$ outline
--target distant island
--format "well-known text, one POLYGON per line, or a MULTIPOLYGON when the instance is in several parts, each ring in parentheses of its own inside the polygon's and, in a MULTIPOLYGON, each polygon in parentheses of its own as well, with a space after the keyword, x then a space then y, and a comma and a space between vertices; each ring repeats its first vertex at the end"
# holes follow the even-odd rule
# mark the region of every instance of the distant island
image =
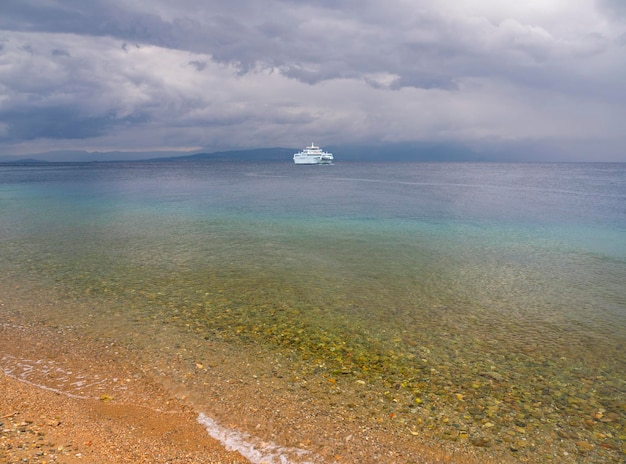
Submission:
MULTIPOLYGON (((293 162, 293 155, 299 148, 274 147, 210 152, 206 151, 181 152, 169 151, 137 152, 112 151, 104 152, 94 152, 74 150, 45 152, 21 156, 0 154, 0 163, 11 164, 58 162, 134 162, 142 161, 151 162, 196 161, 258 161, 293 162)), ((336 155, 336 162, 367 161, 497 161, 494 157, 480 154, 469 148, 459 144, 423 142, 419 143, 396 143, 377 145, 362 145, 328 146, 327 149, 336 155)))

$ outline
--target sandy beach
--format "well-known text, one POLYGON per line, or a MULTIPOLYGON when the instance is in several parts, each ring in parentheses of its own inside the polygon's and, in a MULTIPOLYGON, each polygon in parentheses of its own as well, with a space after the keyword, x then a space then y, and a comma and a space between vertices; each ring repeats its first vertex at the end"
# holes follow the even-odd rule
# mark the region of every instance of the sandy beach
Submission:
POLYGON ((198 422, 196 413, 170 396, 157 385, 137 377, 95 343, 90 347, 85 347, 77 337, 72 340, 68 333, 41 327, 27 327, 6 321, 0 330, 0 357, 3 361, 3 371, 0 378, 0 462, 65 463, 239 463, 249 462, 238 453, 227 451, 219 442, 211 438, 198 422))
MULTIPOLYGON (((161 378, 143 365, 137 355, 108 338, 83 334, 82 329, 42 315, 54 302, 43 302, 38 306, 18 287, 6 287, 0 305, 0 428, 0 462, 69 463, 208 463, 280 462, 278 456, 248 459, 213 439, 199 420, 191 398, 182 397, 163 384, 161 378)), ((280 452, 286 455, 315 443, 324 443, 321 455, 307 455, 306 462, 350 462, 479 463, 486 455, 472 455, 460 449, 454 452, 427 445, 410 432, 399 436, 390 433, 382 419, 375 419, 371 427, 364 428, 346 412, 329 415, 319 402, 309 400, 307 390, 328 387, 311 383, 295 392, 286 388, 280 378, 261 378, 266 367, 254 366, 244 353, 230 351, 214 358, 215 370, 206 396, 211 398, 211 411, 220 424, 239 433, 273 437, 285 447, 280 452), (242 363, 258 374, 245 381, 237 370, 242 363)))
MULTIPOLYGON (((512 455, 489 442, 475 442, 469 439, 438 440, 403 422, 408 414, 391 401, 382 404, 376 394, 378 387, 321 372, 302 378, 288 375, 303 369, 285 356, 261 350, 246 349, 214 338, 179 332, 175 326, 151 320, 139 323, 107 301, 62 299, 52 288, 44 292, 30 282, 0 281, 0 463, 246 463, 351 463, 476 464, 526 462, 578 462, 594 450, 591 443, 580 439, 569 454, 539 451, 538 445, 528 440, 525 448, 512 455), (85 306, 102 321, 75 318, 85 306), (132 338, 124 342, 122 331, 133 326, 132 338), (198 421, 207 416, 209 424, 198 421)), ((556 440, 551 433, 545 440, 556 440)))
MULTIPOLYGON (((87 343, 67 329, 20 325, 11 322, 2 324, 0 342, 0 356, 3 368, 0 378, 0 461, 10 463, 26 462, 47 463, 241 463, 250 462, 237 452, 229 451, 219 442, 211 438, 203 426, 198 423, 198 414, 159 385, 129 369, 129 365, 120 363, 120 348, 100 346, 97 341, 87 343)), ((450 455, 432 450, 424 450, 424 459, 416 462, 476 462, 472 460, 452 460, 450 455)), ((356 462, 357 456, 337 456, 335 462, 356 462)))
POLYGON ((211 439, 195 419, 195 414, 182 408, 178 411, 164 413, 135 406, 108 404, 102 401, 71 398, 20 382, 3 375, 0 379, 0 390, 4 393, 0 399, 1 422, 0 451, 0 461, 8 463, 28 462, 47 463, 238 463, 248 462, 237 453, 227 451, 216 441, 211 439))

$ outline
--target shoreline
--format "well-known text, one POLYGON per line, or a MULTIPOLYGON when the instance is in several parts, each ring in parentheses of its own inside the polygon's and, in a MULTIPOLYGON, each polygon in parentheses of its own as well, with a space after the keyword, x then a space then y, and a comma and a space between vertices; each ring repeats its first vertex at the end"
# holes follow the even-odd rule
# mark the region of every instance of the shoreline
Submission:
MULTIPOLYGON (((69 328, 51 327, 36 323, 21 325, 13 318, 12 322, 0 324, 0 391, 4 392, 0 397, 0 461, 10 463, 24 462, 77 464, 90 462, 113 463, 213 463, 228 464, 281 462, 281 457, 289 462, 357 462, 357 456, 334 455, 331 461, 307 452, 295 446, 278 446, 239 430, 234 416, 230 427, 222 427, 145 375, 133 371, 131 365, 119 361, 133 355, 116 346, 102 346, 100 341, 88 341, 69 328)), ((444 463, 477 463, 475 459, 454 458, 449 454, 425 447, 415 462, 427 464, 444 463)), ((270 409, 272 404, 258 405, 260 409, 270 409)), ((231 404, 227 408, 235 409, 241 405, 231 404)), ((391 458, 388 462, 401 462, 391 458)))
POLYGON ((280 378, 266 380, 260 370, 247 381, 238 377, 240 366, 252 362, 245 353, 215 350, 214 369, 201 368, 209 381, 204 406, 184 394, 155 367, 143 363, 142 359, 109 336, 95 336, 80 325, 69 325, 45 309, 57 304, 53 300, 37 303, 23 293, 24 288, 13 287, 0 301, 0 391, 7 393, 0 396, 0 462, 67 463, 238 463, 311 462, 320 463, 393 462, 478 464, 497 461, 459 449, 449 450, 428 444, 412 434, 392 435, 380 418, 368 427, 340 414, 330 415, 315 399, 311 404, 306 387, 299 391, 287 391, 280 378), (211 433, 211 420, 221 429, 211 433), (207 422, 204 412, 213 416, 207 422), (321 450, 319 455, 306 449, 321 450))
POLYGON ((85 309, 86 301, 57 299, 54 290, 40 294, 25 283, 4 285, 0 305, 0 391, 11 393, 0 398, 0 460, 16 463, 25 458, 41 463, 111 462, 190 463, 350 463, 477 464, 519 462, 545 462, 562 457, 569 463, 593 451, 589 442, 580 441, 580 447, 564 457, 540 452, 531 445, 514 457, 489 443, 472 444, 469 439, 440 440, 409 427, 395 401, 381 403, 377 387, 322 373, 290 378, 289 372, 299 372, 285 356, 261 350, 247 350, 216 339, 206 339, 157 321, 138 322, 112 303, 90 299, 87 319, 68 315, 85 309), (95 324, 91 314, 106 322, 106 328, 95 324))
POLYGON ((197 419, 197 413, 186 405, 178 401, 157 385, 136 377, 94 343, 94 347, 85 347, 81 340, 41 327, 27 327, 7 323, 0 325, 0 358, 2 362, 0 373, 0 460, 4 462, 65 463, 69 464, 95 462, 108 463, 249 463, 239 453, 226 450, 222 444, 209 436, 197 419), (71 387, 84 389, 72 392, 71 387))
POLYGON ((178 413, 160 413, 137 406, 108 404, 98 400, 72 398, 25 383, 2 374, 0 378, 0 391, 6 392, 0 402, 1 417, 0 460, 4 462, 67 463, 109 462, 114 463, 248 463, 239 453, 227 451, 219 442, 209 437, 201 426, 197 423, 193 412, 182 410, 178 413))

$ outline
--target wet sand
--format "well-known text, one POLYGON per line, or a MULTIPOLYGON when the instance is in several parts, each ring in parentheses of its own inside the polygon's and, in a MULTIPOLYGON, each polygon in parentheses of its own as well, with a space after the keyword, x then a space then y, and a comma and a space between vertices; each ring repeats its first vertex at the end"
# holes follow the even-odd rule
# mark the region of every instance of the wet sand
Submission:
POLYGON ((74 399, 20 382, 3 375, 0 379, 0 389, 3 393, 0 403, 2 429, 0 439, 0 461, 8 463, 28 462, 41 463, 80 463, 93 462, 108 463, 247 463, 238 453, 226 451, 217 441, 211 439, 195 420, 195 413, 183 410, 169 413, 161 413, 136 406, 108 404, 95 400, 74 399))
POLYGON ((248 463, 239 453, 227 451, 219 442, 211 438, 197 420, 197 413, 175 399, 157 385, 135 376, 94 343, 94 347, 85 349, 77 339, 70 340, 49 329, 19 326, 5 323, 0 331, 0 353, 5 371, 0 374, 0 462, 69 463, 248 463), (26 365, 29 360, 35 368, 29 371, 26 365), (81 377, 85 383, 79 387, 81 377))

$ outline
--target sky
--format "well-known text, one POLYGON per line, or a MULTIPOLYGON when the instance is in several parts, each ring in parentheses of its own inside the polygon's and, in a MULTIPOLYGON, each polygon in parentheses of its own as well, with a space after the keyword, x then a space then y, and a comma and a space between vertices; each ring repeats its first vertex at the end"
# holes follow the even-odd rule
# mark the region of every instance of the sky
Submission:
POLYGON ((455 144, 506 158, 509 152, 530 159, 569 161, 626 161, 626 0, 377 0, 0 0, 0 154, 22 155, 56 150, 129 151, 135 152, 203 150, 212 151, 268 147, 303 147, 313 142, 324 147, 418 143, 455 144))

